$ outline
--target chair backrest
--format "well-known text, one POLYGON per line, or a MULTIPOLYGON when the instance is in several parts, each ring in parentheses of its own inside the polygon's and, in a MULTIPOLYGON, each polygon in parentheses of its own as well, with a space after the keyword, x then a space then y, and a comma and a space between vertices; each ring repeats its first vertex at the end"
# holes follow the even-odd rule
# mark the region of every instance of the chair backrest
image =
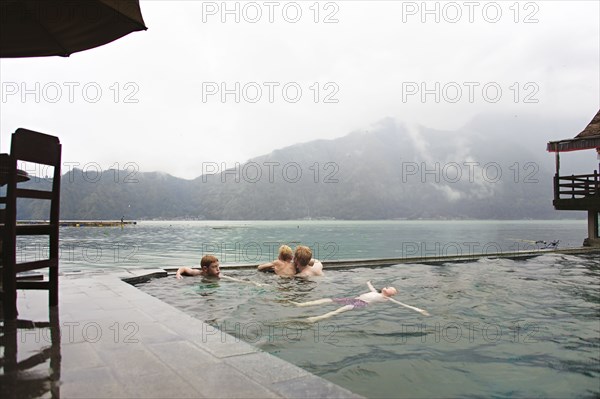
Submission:
MULTIPOLYGON (((50 212, 49 219, 51 224, 58 223, 59 219, 61 171, 61 144, 57 137, 21 128, 12 135, 11 148, 11 168, 18 171, 18 165, 19 161, 49 166, 53 166, 52 187, 50 192, 42 190, 21 189, 16 186, 19 177, 18 174, 13 174, 9 179, 8 192, 15 188, 14 195, 18 198, 47 199, 51 200, 50 212)), ((12 193, 8 193, 9 199, 12 193)), ((15 215, 10 215, 16 218, 16 212, 15 215)))
POLYGON ((49 303, 50 307, 58 305, 59 218, 61 171, 61 144, 57 137, 44 134, 25 129, 19 129, 12 135, 11 152, 8 157, 3 157, 2 173, 7 177, 6 197, 0 201, 5 203, 4 218, 2 229, 3 304, 5 319, 15 319, 17 314, 16 301, 16 292, 17 288, 30 289, 49 289, 49 303), (16 251, 17 239, 18 235, 46 235, 49 239, 49 259, 17 263, 16 251), (17 205, 20 198, 50 201, 50 213, 48 219, 36 224, 28 225, 17 225, 17 205), (20 161, 53 167, 52 187, 50 191, 22 187, 17 184, 38 176, 27 176, 26 172, 18 169, 20 161), (41 268, 49 268, 49 280, 45 282, 33 282, 17 280, 17 273, 35 270, 41 268))
POLYGON ((12 135, 11 148, 11 155, 19 160, 36 163, 54 166, 60 164, 61 155, 60 144, 58 137, 53 136, 21 128, 12 135))

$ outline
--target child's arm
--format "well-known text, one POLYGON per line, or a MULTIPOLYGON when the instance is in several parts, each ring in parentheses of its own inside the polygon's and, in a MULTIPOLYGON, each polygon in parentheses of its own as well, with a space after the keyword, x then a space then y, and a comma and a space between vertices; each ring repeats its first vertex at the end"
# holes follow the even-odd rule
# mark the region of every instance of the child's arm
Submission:
POLYGON ((402 306, 418 312, 424 315, 425 316, 430 316, 430 314, 425 310, 415 307, 405 304, 394 299, 388 297, 387 299, 402 306))
POLYGON ((266 286, 266 285, 252 281, 248 281, 242 280, 221 274, 220 277, 222 279, 226 279, 231 281, 249 284, 252 284, 259 287, 263 287, 266 286))
POLYGON ((202 271, 195 269, 194 269, 187 267, 181 267, 177 270, 176 274, 176 278, 181 280, 182 276, 193 276, 200 275, 202 271))
POLYGON ((268 263, 262 264, 258 266, 258 270, 260 271, 264 271, 273 270, 274 268, 274 262, 270 262, 268 263))
POLYGON ((367 281, 367 285, 371 292, 377 292, 377 291, 373 286, 370 281, 367 281))

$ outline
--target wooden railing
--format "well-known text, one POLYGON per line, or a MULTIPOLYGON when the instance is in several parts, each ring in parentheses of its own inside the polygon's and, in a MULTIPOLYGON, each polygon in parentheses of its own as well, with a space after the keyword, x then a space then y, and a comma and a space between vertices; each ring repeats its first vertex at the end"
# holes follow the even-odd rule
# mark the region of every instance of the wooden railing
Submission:
POLYGON ((600 177, 597 170, 593 174, 583 175, 560 176, 556 175, 554 177, 554 200, 565 199, 578 199, 596 196, 600 196, 600 177))

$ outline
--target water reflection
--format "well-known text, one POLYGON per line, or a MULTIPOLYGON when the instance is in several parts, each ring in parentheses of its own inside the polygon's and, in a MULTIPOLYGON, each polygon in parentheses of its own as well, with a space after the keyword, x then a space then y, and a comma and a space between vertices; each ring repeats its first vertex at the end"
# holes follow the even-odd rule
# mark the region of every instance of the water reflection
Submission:
POLYGON ((20 319, 14 320, 4 320, 1 329, 1 344, 5 350, 1 360, 2 374, 0 374, 0 396, 7 399, 18 398, 32 398, 50 395, 53 398, 60 398, 61 352, 61 343, 58 306, 49 309, 49 322, 38 322, 20 319))
POLYGON ((545 254, 537 257, 520 260, 486 258, 467 262, 438 265, 404 264, 387 267, 328 271, 325 276, 314 280, 284 279, 250 270, 226 270, 238 279, 260 282, 265 288, 225 280, 211 287, 198 279, 177 280, 173 277, 152 281, 139 288, 232 335, 234 340, 243 340, 367 397, 598 397, 599 357, 598 318, 599 260, 596 255, 575 256, 556 254, 545 254), (289 301, 300 302, 327 297, 348 297, 364 292, 368 279, 376 286, 391 285, 398 288, 400 301, 429 310, 432 316, 427 318, 401 308, 383 304, 347 313, 320 323, 308 324, 305 319, 317 310, 292 306, 289 301))

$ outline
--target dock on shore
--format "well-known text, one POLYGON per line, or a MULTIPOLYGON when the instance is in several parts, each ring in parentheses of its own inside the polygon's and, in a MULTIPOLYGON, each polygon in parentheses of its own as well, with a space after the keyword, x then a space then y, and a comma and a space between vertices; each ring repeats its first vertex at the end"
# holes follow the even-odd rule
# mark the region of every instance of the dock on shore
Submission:
POLYGON ((62 227, 118 227, 128 225, 135 225, 138 223, 135 221, 123 221, 118 220, 114 221, 62 221, 58 224, 62 227))
MULTIPOLYGON (((135 221, 131 221, 111 220, 107 221, 91 220, 86 220, 84 221, 60 221, 59 224, 60 227, 120 227, 128 225, 135 225, 138 223, 135 221)), ((28 225, 47 224, 47 221, 18 221, 18 225, 28 225)))

